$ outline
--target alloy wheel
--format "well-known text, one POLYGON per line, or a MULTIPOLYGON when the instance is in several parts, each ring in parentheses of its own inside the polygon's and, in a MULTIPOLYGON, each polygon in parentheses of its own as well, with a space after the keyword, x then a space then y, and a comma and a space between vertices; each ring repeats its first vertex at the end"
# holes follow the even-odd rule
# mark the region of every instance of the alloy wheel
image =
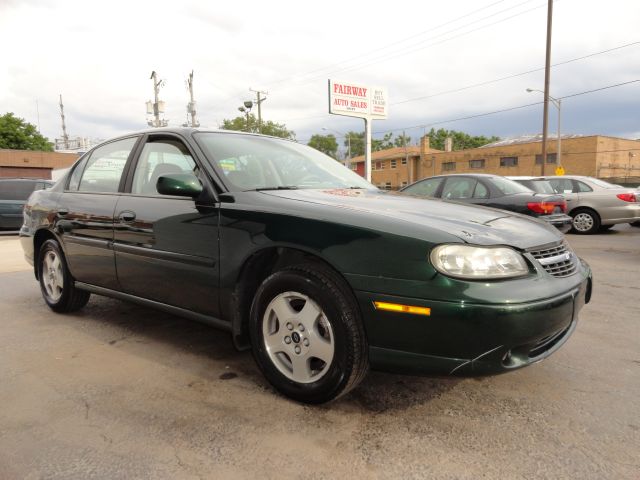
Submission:
POLYGON ((268 357, 278 370, 289 379, 299 383, 309 383, 317 381, 325 375, 330 368, 335 352, 335 341, 332 326, 322 309, 309 297, 299 292, 287 291, 276 296, 268 305, 263 316, 262 327, 264 342, 268 357))

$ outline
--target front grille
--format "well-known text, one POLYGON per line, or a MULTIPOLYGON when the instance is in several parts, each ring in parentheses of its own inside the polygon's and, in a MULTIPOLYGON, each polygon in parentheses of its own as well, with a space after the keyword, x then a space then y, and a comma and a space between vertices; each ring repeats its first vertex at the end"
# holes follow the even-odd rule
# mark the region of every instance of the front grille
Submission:
POLYGON ((535 250, 530 252, 533 256, 548 273, 556 277, 565 277, 574 274, 577 268, 576 266, 575 255, 567 244, 563 242, 562 244, 552 247, 539 250, 535 250))

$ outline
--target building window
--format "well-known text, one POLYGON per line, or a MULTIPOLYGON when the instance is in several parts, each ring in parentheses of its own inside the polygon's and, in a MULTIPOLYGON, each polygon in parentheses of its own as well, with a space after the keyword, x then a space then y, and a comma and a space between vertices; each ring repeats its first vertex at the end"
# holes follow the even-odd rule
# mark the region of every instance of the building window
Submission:
POLYGON ((401 187, 403 188, 407 186, 408 184, 408 182, 406 181, 402 181, 401 183, 401 187))
POLYGON ((402 165, 406 165, 407 163, 407 158, 405 157, 401 159, 401 163, 402 165))
MULTIPOLYGON (((556 162, 556 154, 554 153, 547 153, 547 164, 555 164, 556 162)), ((542 155, 538 153, 535 157, 535 164, 538 165, 542 165, 542 155)))
POLYGON ((391 169, 393 169, 397 168, 397 159, 396 161, 395 159, 390 161, 390 165, 391 169))
POLYGON ((500 166, 503 167, 508 167, 517 166, 518 164, 518 157, 501 157, 500 160, 500 166))
POLYGON ((456 163, 454 162, 443 162, 442 165, 442 171, 452 171, 456 169, 456 163))
POLYGON ((376 170, 380 170, 384 169, 384 162, 383 162, 377 161, 379 162, 375 162, 375 168, 376 170))
POLYGON ((472 169, 481 169, 485 167, 485 159, 478 159, 474 160, 470 160, 469 163, 469 168, 472 169))
POLYGON ((385 189, 387 190, 391 190, 391 182, 386 182, 385 185, 385 189))

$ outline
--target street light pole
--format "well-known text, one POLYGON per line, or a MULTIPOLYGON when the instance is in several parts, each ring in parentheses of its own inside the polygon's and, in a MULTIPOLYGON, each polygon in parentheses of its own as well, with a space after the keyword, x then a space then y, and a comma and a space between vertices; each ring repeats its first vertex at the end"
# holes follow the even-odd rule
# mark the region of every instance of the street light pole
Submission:
MULTIPOLYGON (((558 110, 557 135, 557 150, 555 163, 557 167, 561 165, 561 99, 552 96, 547 94, 548 98, 558 110)), ((530 93, 533 92, 537 92, 545 94, 542 90, 527 88, 526 91, 530 93)), ((542 171, 542 175, 544 175, 544 164, 546 161, 546 157, 543 153, 543 159, 542 157, 543 164, 542 171)), ((544 149, 546 154, 546 147, 545 149, 544 149)))

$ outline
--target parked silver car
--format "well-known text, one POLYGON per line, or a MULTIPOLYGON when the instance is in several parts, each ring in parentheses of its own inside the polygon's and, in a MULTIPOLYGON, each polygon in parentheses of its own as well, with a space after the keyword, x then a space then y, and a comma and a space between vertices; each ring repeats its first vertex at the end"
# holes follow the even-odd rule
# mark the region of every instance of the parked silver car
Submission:
POLYGON ((573 232, 580 234, 590 234, 611 228, 614 224, 640 222, 640 200, 635 189, 618 186, 593 177, 567 175, 565 176, 552 176, 538 177, 549 181, 555 192, 564 195, 568 206, 568 213, 573 219, 573 232))

